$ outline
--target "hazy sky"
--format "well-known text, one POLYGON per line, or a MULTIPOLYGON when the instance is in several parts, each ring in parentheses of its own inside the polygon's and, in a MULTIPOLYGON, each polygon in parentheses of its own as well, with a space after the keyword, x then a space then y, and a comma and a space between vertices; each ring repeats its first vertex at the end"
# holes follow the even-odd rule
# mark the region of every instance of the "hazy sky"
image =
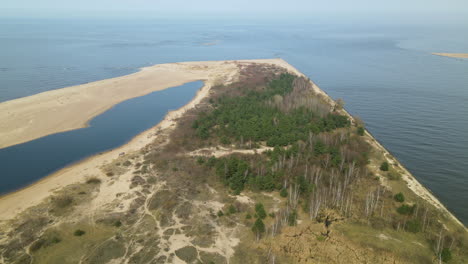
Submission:
POLYGON ((145 17, 184 16, 188 15, 193 16, 213 15, 222 16, 240 16, 244 14, 251 16, 271 17, 280 15, 285 18, 299 16, 326 16, 330 15, 354 17, 365 16, 384 16, 398 20, 399 16, 404 17, 416 16, 427 20, 444 18, 453 19, 468 17, 468 0, 320 0, 228 0, 199 0, 195 1, 189 0, 73 0, 0 0, 0 16, 61 17, 78 17, 82 16, 93 17, 145 17))

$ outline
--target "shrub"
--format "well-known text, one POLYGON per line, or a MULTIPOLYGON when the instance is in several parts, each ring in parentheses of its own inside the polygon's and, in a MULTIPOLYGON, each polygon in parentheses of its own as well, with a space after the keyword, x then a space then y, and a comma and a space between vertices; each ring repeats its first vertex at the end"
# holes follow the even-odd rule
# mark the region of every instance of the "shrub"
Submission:
POLYGON ((32 243, 29 249, 32 252, 34 252, 42 248, 45 248, 61 242, 61 241, 60 237, 53 235, 50 237, 46 236, 39 239, 32 243))
POLYGON ((126 161, 121 165, 126 166, 130 166, 132 163, 128 160, 126 161))
POLYGON ((251 219, 252 218, 251 214, 247 214, 246 217, 246 219, 251 219))
POLYGON ((297 217, 297 213, 298 212, 294 211, 290 213, 288 217, 288 222, 289 226, 295 226, 296 224, 297 217))
POLYGON ((343 108, 345 104, 343 99, 339 98, 340 99, 335 100, 335 108, 336 110, 340 110, 343 109, 343 108))
POLYGON ((397 207, 397 211, 399 214, 406 215, 411 215, 413 213, 416 206, 417 205, 410 206, 406 204, 403 204, 403 205, 398 208, 397 207))
POLYGON ((206 161, 205 160, 203 157, 198 157, 197 159, 197 163, 201 165, 202 164, 206 161))
POLYGON ((440 255, 441 253, 441 258, 443 262, 449 262, 452 258, 451 250, 449 248, 445 248, 441 251, 440 255))
POLYGON ((357 134, 360 136, 364 136, 365 131, 363 127, 361 126, 360 125, 357 129, 357 134))
POLYGON ((118 227, 122 226, 122 224, 120 220, 116 220, 118 221, 114 222, 114 224, 112 224, 116 227, 118 227))
POLYGON ((114 173, 112 172, 107 172, 106 175, 107 176, 109 177, 114 176, 114 173))
POLYGON ((398 172, 394 171, 390 171, 387 176, 389 180, 399 180, 401 179, 401 175, 398 172))
POLYGON ((265 219, 267 215, 263 205, 262 203, 257 203, 255 206, 255 210, 258 217, 258 218, 263 219, 265 219))
POLYGON ((263 219, 258 218, 255 222, 252 228, 252 231, 256 234, 258 235, 264 233, 265 231, 265 226, 262 220, 263 219))
POLYGON ((409 220, 411 221, 407 221, 406 226, 406 230, 413 233, 417 233, 421 231, 421 223, 419 221, 415 220, 409 220))
POLYGON ((273 212, 271 212, 270 214, 269 212, 269 216, 273 218, 275 217, 275 213, 273 212))
POLYGON ((229 157, 227 158, 221 158, 216 161, 216 174, 221 178, 223 182, 233 190, 235 194, 239 194, 244 188, 244 186, 248 179, 248 173, 246 176, 246 171, 249 172, 249 164, 245 160, 235 157, 229 157))
POLYGON ((281 189, 280 194, 281 197, 287 197, 288 196, 288 192, 287 192, 286 188, 282 188, 284 189, 281 189))
POLYGON ((102 181, 98 178, 94 177, 87 179, 86 183, 89 184, 100 184, 101 182, 102 181))
POLYGON ((71 197, 66 195, 64 195, 57 197, 53 198, 53 203, 56 207, 60 208, 64 208, 69 206, 73 203, 73 199, 71 197))
POLYGON ((224 216, 224 214, 222 210, 219 210, 217 214, 218 217, 220 217, 224 216))
POLYGON ((383 171, 388 171, 389 169, 389 163, 385 161, 385 162, 382 163, 380 167, 380 170, 383 171))
POLYGON ((235 206, 231 204, 232 205, 230 205, 228 210, 230 214, 233 214, 237 212, 237 210, 235 206))
POLYGON ((405 197, 404 196, 401 192, 397 194, 394 196, 395 201, 399 202, 401 203, 405 201, 405 197))
POLYGON ((216 165, 216 161, 217 161, 216 157, 212 156, 211 156, 206 163, 207 166, 210 167, 214 167, 216 165))
POLYGON ((74 231, 74 236, 81 236, 85 234, 86 232, 80 229, 78 229, 74 231))
POLYGON ((231 142, 229 138, 225 136, 222 136, 220 140, 221 144, 226 145, 232 144, 231 143, 231 142))

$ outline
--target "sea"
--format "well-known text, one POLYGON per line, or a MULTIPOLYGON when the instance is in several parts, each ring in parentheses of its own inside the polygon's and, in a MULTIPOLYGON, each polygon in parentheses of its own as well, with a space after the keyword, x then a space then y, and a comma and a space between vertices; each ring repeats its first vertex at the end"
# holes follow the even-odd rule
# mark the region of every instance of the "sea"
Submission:
MULTIPOLYGON (((430 52, 468 53, 468 25, 395 23, 345 23, 307 20, 301 21, 227 20, 125 19, 26 19, 0 18, 0 102, 74 85, 130 74, 142 67, 163 63, 191 61, 282 58, 308 76, 333 98, 342 98, 348 111, 364 120, 367 128, 394 156, 452 212, 467 226, 468 219, 468 60, 436 56, 430 52)), ((201 86, 200 81, 124 102, 91 121, 91 128, 54 135, 16 146, 0 150, 0 193, 6 193, 28 185, 54 171, 88 156, 122 145, 136 135, 159 122, 167 111, 187 103, 201 86), (103 126, 112 120, 118 133, 105 132, 89 138, 84 130, 103 126), (65 147, 57 148, 67 133, 79 133, 78 137, 93 140, 82 144, 74 143, 65 147), (133 113, 138 116, 153 111, 158 112, 155 116, 136 120, 126 114, 133 113), (164 104, 156 110, 150 107, 169 100, 171 104, 164 104), (19 178, 17 167, 28 167, 19 178)))

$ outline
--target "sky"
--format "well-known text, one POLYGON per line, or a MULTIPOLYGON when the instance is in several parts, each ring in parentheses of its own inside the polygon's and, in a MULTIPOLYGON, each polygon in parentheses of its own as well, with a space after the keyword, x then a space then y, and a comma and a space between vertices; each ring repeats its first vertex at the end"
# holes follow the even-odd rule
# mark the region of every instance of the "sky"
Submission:
POLYGON ((132 18, 143 17, 149 18, 187 16, 192 17, 202 16, 223 17, 251 17, 274 18, 315 17, 384 17, 395 20, 411 18, 418 18, 422 20, 441 19, 454 20, 468 18, 468 0, 462 0, 332 0, 233 0, 227 1, 221 0, 87 0, 0 0, 0 16, 7 17, 112 17, 132 18))

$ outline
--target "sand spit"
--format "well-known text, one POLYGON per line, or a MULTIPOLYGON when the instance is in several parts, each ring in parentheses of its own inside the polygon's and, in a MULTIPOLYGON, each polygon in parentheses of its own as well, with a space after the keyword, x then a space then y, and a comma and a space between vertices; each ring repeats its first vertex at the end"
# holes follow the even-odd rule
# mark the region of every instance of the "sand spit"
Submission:
POLYGON ((102 175, 101 167, 119 157, 122 152, 129 153, 140 150, 158 137, 164 137, 156 131, 165 131, 165 135, 176 125, 176 119, 188 110, 194 107, 204 98, 208 95, 212 86, 221 83, 230 83, 237 79, 239 72, 239 66, 254 63, 264 63, 280 65, 286 64, 282 59, 271 60, 212 61, 206 62, 193 62, 162 64, 144 68, 138 73, 83 85, 70 87, 1 103, 0 107, 0 146, 7 146, 25 142, 28 137, 27 133, 34 133, 34 138, 78 128, 85 126, 88 120, 116 104, 117 100, 111 99, 116 90, 126 95, 117 95, 124 100, 140 96, 153 91, 160 90, 197 80, 203 80, 205 84, 192 100, 186 105, 177 110, 169 112, 161 122, 154 127, 138 135, 125 145, 104 153, 90 157, 74 165, 65 168, 27 187, 4 196, 0 197, 0 221, 11 219, 24 210, 39 203, 57 190, 90 177, 102 175), (50 107, 58 104, 61 98, 72 98, 74 102, 70 106, 73 110, 65 110, 66 105, 60 105, 61 111, 57 111, 50 107), (46 124, 51 115, 63 119, 64 124, 59 129, 54 122, 46 124), (43 125, 36 133, 28 118, 34 116, 43 125), (15 113, 16 118, 5 114, 5 109, 15 113), (91 107, 102 110, 98 112, 86 111, 91 107), (16 126, 9 130, 6 123, 16 126), (18 131, 18 136, 14 135, 14 131, 18 131), (9 142, 3 137, 9 136, 9 142), (75 118, 81 122, 74 122, 75 118), (110 98, 103 100, 99 98, 110 98))
MULTIPOLYGON (((162 122, 154 127, 142 133, 123 146, 105 153, 91 157, 75 165, 63 169, 51 175, 28 187, 0 198, 0 221, 11 219, 28 207, 36 205, 57 190, 70 184, 82 181, 88 177, 102 175, 101 167, 119 157, 119 153, 123 152, 130 153, 141 149, 159 137, 166 137, 176 125, 177 118, 190 109, 194 107, 204 98, 209 95, 210 89, 214 84, 235 82, 239 72, 239 66, 254 63, 267 63, 282 67, 297 75, 307 77, 282 59, 272 59, 270 60, 256 60, 197 62, 163 64, 144 68, 138 73, 85 85, 66 88, 15 100, 0 104, 0 117, 5 119, 10 124, 16 125, 16 129, 6 129, 3 123, 0 128, 0 135, 10 135, 9 140, 0 139, 3 146, 16 144, 29 140, 27 133, 33 128, 27 118, 33 116, 42 122, 46 122, 50 119, 49 115, 70 120, 76 119, 81 121, 68 122, 59 128, 52 126, 44 126, 39 132, 34 134, 36 138, 45 135, 78 128, 84 126, 89 119, 111 107, 118 102, 154 91, 176 86, 193 80, 205 80, 205 85, 197 94, 191 102, 179 109, 168 113, 162 122), (69 98, 72 110, 65 110, 67 105, 59 105, 60 98, 69 98), (4 109, 10 109, 10 116, 4 114, 4 109), (54 105, 64 111, 58 111, 50 107, 54 105), (17 130, 20 136, 15 137, 12 131, 17 130), (17 118, 10 117, 15 110, 17 118), (91 107, 96 111, 85 111, 91 107), (114 95, 115 91, 124 95, 114 95), (47 100, 41 103, 41 99, 47 100), (16 109, 22 107, 26 109, 16 109)), ((403 178, 407 183, 409 189, 444 212, 460 225, 464 226, 432 193, 421 184, 381 145, 367 132, 368 141, 383 152, 390 162, 396 164, 405 171, 403 178)), ((311 81, 315 92, 323 95, 326 100, 333 104, 333 100, 322 90, 311 81)), ((217 153, 222 156, 226 154, 224 149, 217 153)), ((351 119, 351 115, 343 110, 351 119)), ((205 153, 191 153, 199 155, 205 153)))
POLYGON ((458 58, 468 58, 468 53, 431 53, 434 55, 447 57, 458 58))
POLYGON ((133 74, 65 88, 49 91, 34 95, 0 103, 0 149, 29 141, 52 134, 86 127, 90 120, 119 103, 129 99, 145 95, 155 91, 162 90, 189 82, 199 80, 207 81, 212 84, 221 77, 237 72, 237 63, 233 61, 213 61, 209 62, 194 62, 162 64, 143 68, 138 72, 133 74))

